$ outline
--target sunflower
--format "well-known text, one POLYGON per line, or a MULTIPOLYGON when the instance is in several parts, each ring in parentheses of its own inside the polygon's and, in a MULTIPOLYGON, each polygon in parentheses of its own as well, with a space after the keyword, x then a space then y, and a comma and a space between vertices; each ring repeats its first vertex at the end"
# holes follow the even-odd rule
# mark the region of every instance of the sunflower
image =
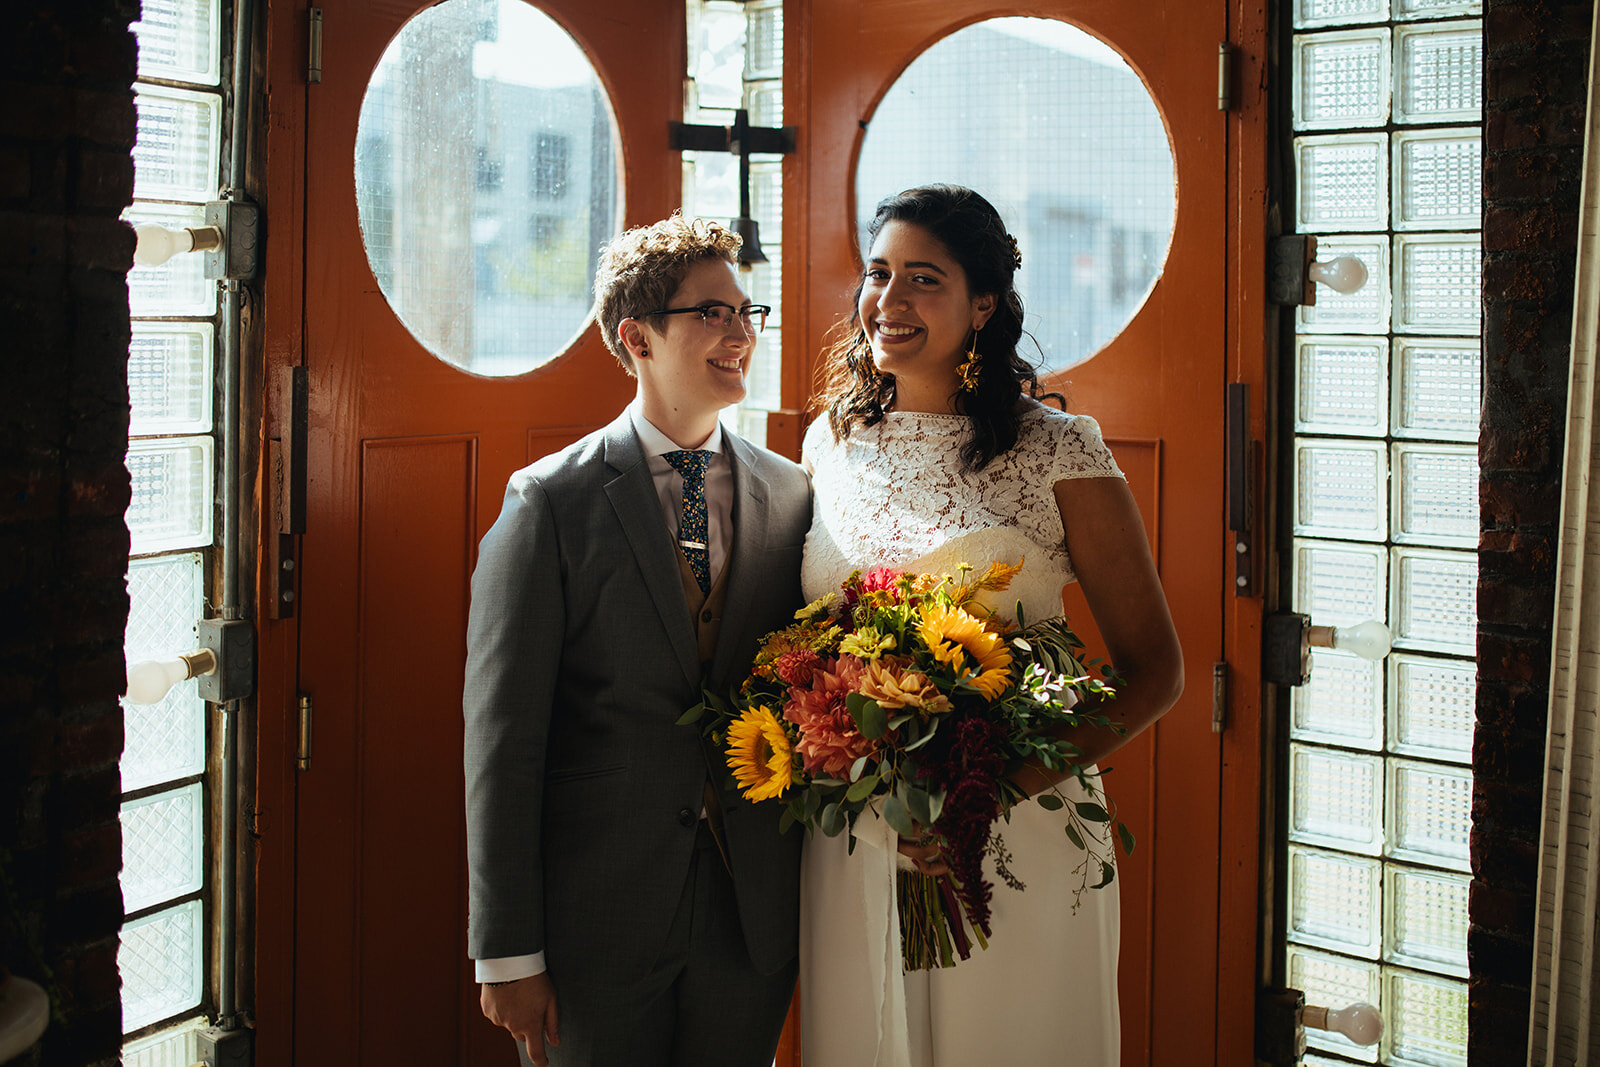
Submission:
POLYGON ((963 610, 942 605, 932 605, 922 609, 920 631, 922 638, 938 661, 960 669, 964 667, 963 652, 976 662, 976 676, 968 682, 988 700, 996 700, 1008 685, 1012 658, 999 635, 989 632, 982 622, 963 610))
POLYGON ((781 796, 792 783, 792 748, 787 732, 772 711, 762 705, 745 709, 740 718, 729 724, 726 755, 729 767, 742 787, 742 795, 751 800, 758 801, 781 796))

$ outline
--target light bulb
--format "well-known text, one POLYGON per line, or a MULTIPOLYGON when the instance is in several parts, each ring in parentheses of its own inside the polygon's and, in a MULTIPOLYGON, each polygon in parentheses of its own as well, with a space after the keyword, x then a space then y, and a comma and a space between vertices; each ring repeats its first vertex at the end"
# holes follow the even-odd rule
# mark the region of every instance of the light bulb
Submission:
POLYGON ((135 263, 141 266, 160 266, 176 255, 194 251, 208 251, 221 248, 222 230, 214 225, 193 228, 171 229, 155 224, 146 223, 134 226, 136 236, 135 263))
POLYGON ((1308 646, 1334 648, 1351 653, 1374 662, 1382 660, 1391 649, 1391 636, 1387 627, 1373 619, 1349 627, 1309 626, 1305 632, 1305 641, 1308 646))
POLYGON ((1308 270, 1308 275, 1313 282, 1319 282, 1342 294, 1353 293, 1365 285, 1368 279, 1367 266, 1357 257, 1345 255, 1325 261, 1313 261, 1308 270))
POLYGON ((193 652, 165 659, 141 661, 128 667, 126 695, 129 703, 136 705, 152 705, 163 699, 173 686, 184 680, 214 671, 218 663, 215 655, 210 649, 200 649, 193 652))
POLYGON ((1333 647, 1349 652, 1373 662, 1381 660, 1389 653, 1391 646, 1391 636, 1387 627, 1377 621, 1367 620, 1354 626, 1334 628, 1333 647))
POLYGON ((175 255, 194 250, 194 233, 187 229, 174 230, 155 224, 141 224, 134 227, 137 240, 134 256, 135 264, 142 266, 158 266, 167 262, 175 255))
POLYGON ((1339 1009, 1308 1006, 1303 1010, 1302 1019, 1307 1027, 1340 1033, 1357 1045, 1370 1046, 1377 1043, 1382 1034, 1383 1027, 1380 1014, 1373 1005, 1358 1002, 1339 1009))
POLYGON ((126 692, 129 703, 136 705, 150 705, 158 702, 165 697, 172 687, 188 677, 188 666, 180 656, 168 659, 143 661, 132 665, 127 669, 127 687, 126 692))

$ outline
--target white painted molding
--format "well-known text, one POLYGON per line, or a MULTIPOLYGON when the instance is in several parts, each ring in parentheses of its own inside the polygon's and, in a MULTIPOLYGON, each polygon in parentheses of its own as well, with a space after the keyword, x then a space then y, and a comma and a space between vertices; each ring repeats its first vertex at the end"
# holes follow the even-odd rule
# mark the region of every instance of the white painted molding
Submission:
MULTIPOLYGON (((1596 82, 1596 44, 1592 39, 1579 228, 1553 642, 1545 778, 1529 1032, 1528 1067, 1563 1067, 1600 1063, 1600 1000, 1597 996, 1596 936, 1600 915, 1600 813, 1594 810, 1600 754, 1600 577, 1600 495, 1593 491, 1600 473, 1600 442, 1597 438, 1597 342, 1600 332, 1600 88, 1596 82)), ((1596 5, 1595 26, 1600 29, 1600 2, 1596 5)))

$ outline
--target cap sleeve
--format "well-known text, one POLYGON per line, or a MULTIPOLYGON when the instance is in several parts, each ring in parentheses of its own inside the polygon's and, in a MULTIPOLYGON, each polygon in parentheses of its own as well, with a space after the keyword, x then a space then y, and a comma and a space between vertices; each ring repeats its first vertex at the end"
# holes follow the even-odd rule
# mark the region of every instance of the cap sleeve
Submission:
POLYGON ((814 470, 820 457, 834 445, 826 411, 821 412, 811 421, 803 437, 801 456, 801 463, 814 470))
POLYGON ((1057 436, 1052 484, 1061 480, 1097 477, 1125 478, 1103 438, 1097 422, 1088 415, 1070 415, 1065 418, 1057 436))

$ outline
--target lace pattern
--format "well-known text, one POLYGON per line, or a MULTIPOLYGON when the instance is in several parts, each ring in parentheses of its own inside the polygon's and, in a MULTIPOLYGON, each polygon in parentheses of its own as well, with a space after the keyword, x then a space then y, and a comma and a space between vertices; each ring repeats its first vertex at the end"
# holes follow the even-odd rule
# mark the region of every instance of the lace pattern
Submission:
POLYGON ((806 541, 802 580, 808 599, 833 589, 853 570, 882 565, 901 567, 936 556, 958 539, 974 540, 1000 554, 1019 547, 1027 553, 1029 585, 1055 589, 1075 579, 1052 486, 1064 479, 1122 476, 1093 419, 1036 404, 1022 416, 1017 444, 978 473, 962 473, 957 452, 965 430, 965 416, 893 411, 880 422, 835 443, 825 417, 816 420, 805 435, 804 456, 813 472, 815 500, 813 524, 806 541))

